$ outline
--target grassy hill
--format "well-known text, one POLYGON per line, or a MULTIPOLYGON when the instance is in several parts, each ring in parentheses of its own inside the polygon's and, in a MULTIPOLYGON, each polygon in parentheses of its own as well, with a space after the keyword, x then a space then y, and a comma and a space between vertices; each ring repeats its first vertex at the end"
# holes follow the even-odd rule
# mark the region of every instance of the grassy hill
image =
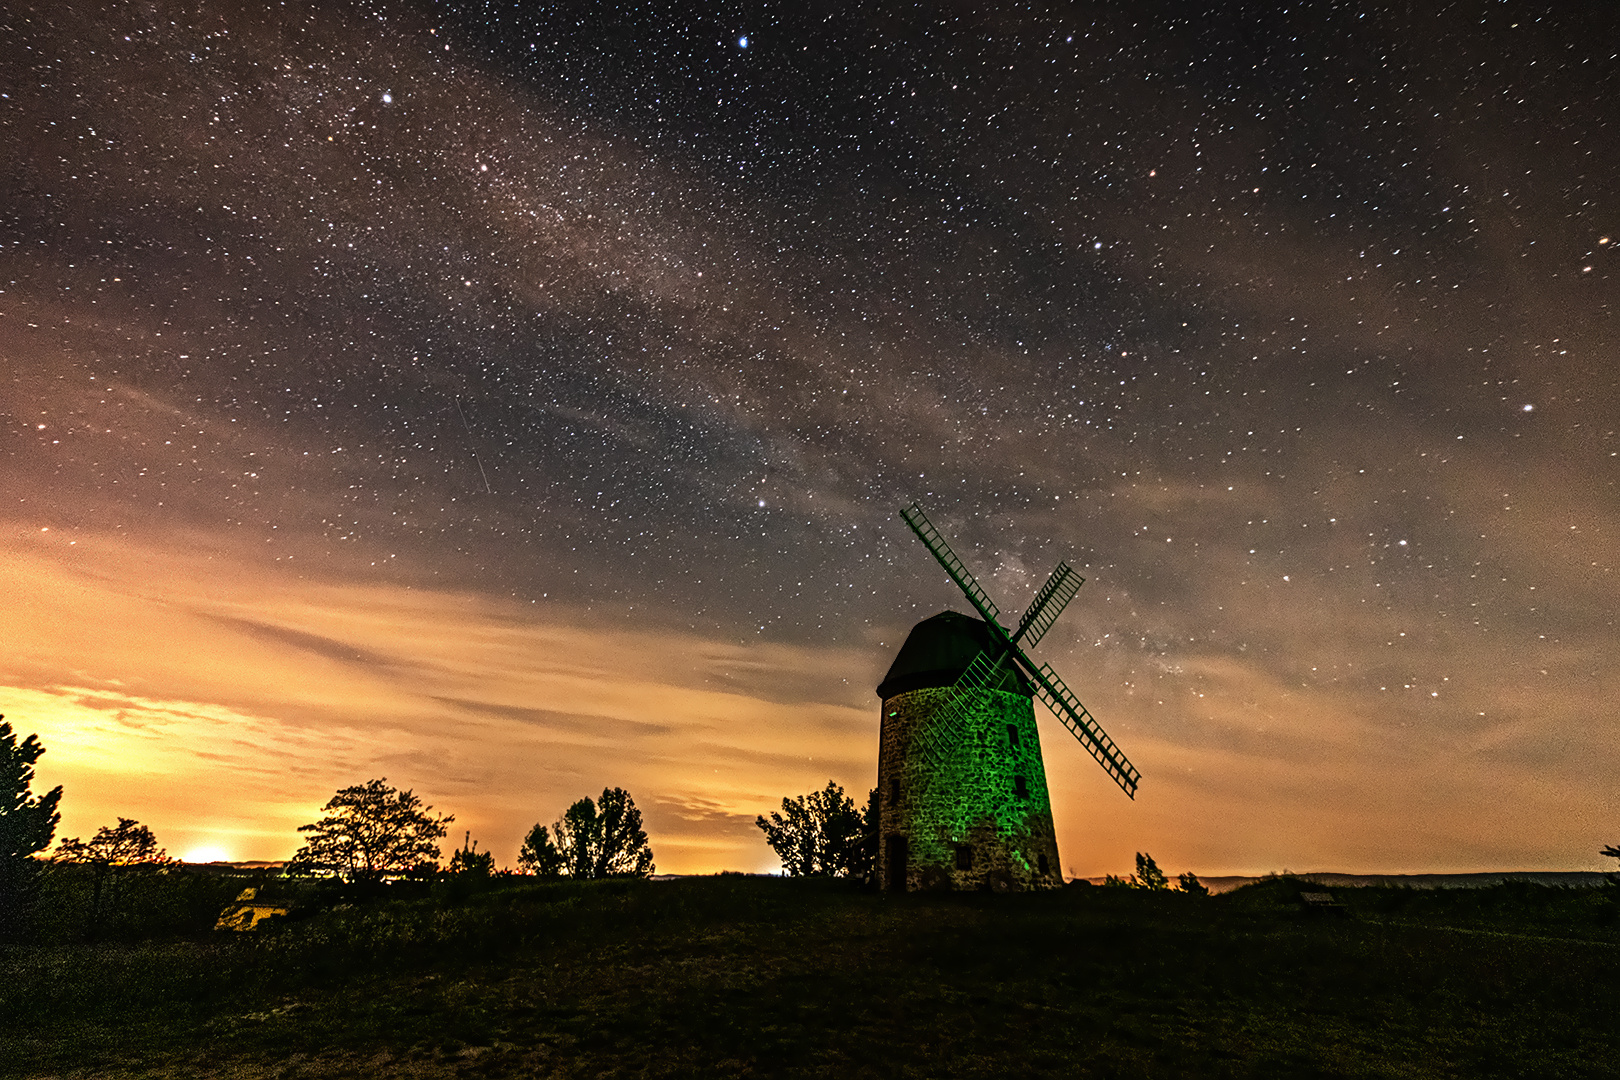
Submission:
POLYGON ((73 942, 0 951, 0 1076, 477 1076, 1178 1077, 1439 1077, 1614 1076, 1620 1072, 1620 931, 1613 892, 1516 883, 1472 890, 1338 889, 1347 918, 1302 911, 1297 893, 1319 887, 1278 878, 1214 897, 1078 886, 1043 895, 876 895, 835 883, 727 876, 663 882, 540 883, 518 880, 360 904, 318 903, 307 917, 247 935, 216 934, 194 925, 152 940, 73 942))

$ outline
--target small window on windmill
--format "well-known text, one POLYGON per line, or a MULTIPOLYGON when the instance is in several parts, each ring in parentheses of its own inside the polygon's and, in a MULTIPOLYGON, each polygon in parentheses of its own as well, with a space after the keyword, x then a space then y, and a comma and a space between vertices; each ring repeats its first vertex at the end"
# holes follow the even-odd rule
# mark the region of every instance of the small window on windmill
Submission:
POLYGON ((1015 794, 1019 799, 1028 798, 1028 790, 1026 778, 1021 775, 1015 775, 1014 780, 1014 788, 1015 794))
POLYGON ((890 804, 896 804, 900 801, 901 791, 901 782, 899 778, 892 778, 890 788, 890 804))
POLYGON ((973 864, 973 849, 971 845, 956 845, 955 852, 955 866, 958 871, 971 871, 973 864))
POLYGON ((1007 724, 1008 743, 1011 748, 1019 748, 1020 742, 1018 727, 1013 724, 1007 724))

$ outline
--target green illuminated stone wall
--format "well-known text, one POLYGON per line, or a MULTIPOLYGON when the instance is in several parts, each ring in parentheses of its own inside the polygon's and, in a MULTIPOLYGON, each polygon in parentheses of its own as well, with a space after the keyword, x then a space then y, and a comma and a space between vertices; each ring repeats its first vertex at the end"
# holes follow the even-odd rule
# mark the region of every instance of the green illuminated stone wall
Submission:
POLYGON ((884 888, 895 888, 892 836, 906 838, 905 889, 1017 890, 1055 886, 1062 882, 1048 793, 1031 699, 1018 693, 979 690, 958 737, 937 740, 937 753, 924 753, 917 737, 938 723, 939 708, 953 692, 948 686, 903 692, 883 701, 879 765, 880 846, 878 879, 884 888))

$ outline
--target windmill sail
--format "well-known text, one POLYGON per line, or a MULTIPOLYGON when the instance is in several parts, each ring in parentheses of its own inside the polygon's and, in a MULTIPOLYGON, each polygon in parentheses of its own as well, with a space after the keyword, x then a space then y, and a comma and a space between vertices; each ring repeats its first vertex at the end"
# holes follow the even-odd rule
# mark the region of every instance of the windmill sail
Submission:
POLYGON ((933 723, 917 732, 913 744, 922 757, 936 765, 942 764, 952 749, 966 734, 968 717, 977 702, 979 691, 998 688, 1004 676, 1004 665, 991 659, 988 652, 980 651, 952 686, 933 723))
POLYGON ((1037 669, 1031 669, 1028 661, 1019 657, 1037 687, 1037 695, 1040 699, 1104 768, 1126 794, 1133 800, 1140 774, 1076 697, 1049 666, 1044 664, 1037 669))
POLYGON ((1021 619, 1012 639, 1015 644, 1021 643, 1032 648, 1043 636, 1077 592, 1085 579, 1074 571, 1065 561, 1060 561, 1050 578, 1038 593, 1030 607, 1021 619))
POLYGON ((901 512, 901 516, 923 542, 986 621, 1005 638, 1007 632, 999 626, 999 610, 957 557, 938 531, 926 517, 918 504, 915 502, 901 512))
POLYGON ((1100 764, 1126 795, 1133 799, 1141 775, 1049 665, 1036 665, 1023 651, 1019 643, 1026 639, 1031 646, 1040 640, 1085 580, 1062 561, 1011 634, 999 622, 999 610, 915 501, 900 514, 983 618, 991 634, 991 648, 979 653, 952 686, 951 694, 930 730, 919 734, 919 749, 932 759, 943 755, 965 733, 967 716, 980 692, 1000 685, 1007 657, 1028 674, 1036 689, 1036 695, 1100 764))

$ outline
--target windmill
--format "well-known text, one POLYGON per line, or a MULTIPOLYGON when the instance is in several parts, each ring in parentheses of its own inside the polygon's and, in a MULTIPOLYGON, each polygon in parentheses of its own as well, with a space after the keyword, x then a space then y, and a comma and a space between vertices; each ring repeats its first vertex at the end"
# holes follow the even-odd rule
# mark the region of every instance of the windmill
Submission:
POLYGON ((1031 699, 1039 698, 1131 799, 1141 775, 1048 664, 1036 664, 1024 651, 1038 643, 1085 580, 1062 561, 1011 631, 1002 624, 1000 611, 915 502, 900 514, 979 613, 978 619, 948 610, 915 625, 877 692, 884 701, 879 761, 880 883, 885 889, 950 888, 1024 889, 1060 885, 1056 844, 1031 699))

